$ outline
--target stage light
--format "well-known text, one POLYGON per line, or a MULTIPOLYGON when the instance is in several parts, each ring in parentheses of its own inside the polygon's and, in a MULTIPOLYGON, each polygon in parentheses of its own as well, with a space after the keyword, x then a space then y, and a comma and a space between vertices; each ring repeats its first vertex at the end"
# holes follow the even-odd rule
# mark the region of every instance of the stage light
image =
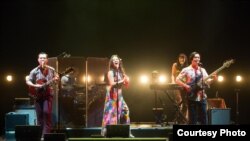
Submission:
POLYGON ((166 80, 167 80, 165 75, 160 75, 159 78, 159 83, 161 83, 161 84, 166 82, 166 80))
POLYGON ((127 80, 130 81, 130 77, 128 76, 127 75, 127 80))
POLYGON ((217 79, 218 82, 223 82, 224 81, 224 77, 221 75, 219 75, 217 79))
POLYGON ((7 81, 9 82, 13 81, 13 76, 11 75, 7 75, 6 78, 7 81))
POLYGON ((236 82, 241 82, 242 81, 242 77, 239 75, 238 74, 235 78, 236 82))
MULTIPOLYGON (((239 87, 235 89, 236 95, 236 118, 235 121, 236 119, 235 123, 238 124, 239 124, 239 94, 240 90, 239 86, 236 87, 239 87)), ((239 83, 242 81, 242 77, 239 75, 238 74, 235 78, 235 80, 238 84, 239 83)))
MULTIPOLYGON (((92 81, 90 80, 92 80, 90 75, 87 76, 87 81, 88 83, 92 81)), ((85 84, 86 80, 86 76, 83 76, 82 79, 82 80, 85 84)))
POLYGON ((25 77, 25 81, 27 81, 29 79, 29 75, 26 75, 25 77))
POLYGON ((105 76, 104 75, 100 77, 100 81, 103 82, 105 81, 105 76))
POLYGON ((148 76, 144 75, 141 75, 140 78, 140 83, 143 84, 147 84, 149 80, 148 76))

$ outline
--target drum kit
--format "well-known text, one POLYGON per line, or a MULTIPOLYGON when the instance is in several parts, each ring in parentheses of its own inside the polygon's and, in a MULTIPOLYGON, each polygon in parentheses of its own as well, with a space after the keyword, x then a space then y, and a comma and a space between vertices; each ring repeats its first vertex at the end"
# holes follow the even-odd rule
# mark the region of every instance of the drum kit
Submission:
POLYGON ((80 121, 84 122, 84 118, 86 111, 86 109, 90 109, 96 108, 96 104, 97 105, 105 103, 100 103, 100 99, 104 99, 105 95, 105 84, 96 84, 90 85, 89 84, 87 94, 88 92, 88 101, 87 103, 88 107, 86 108, 86 89, 85 84, 83 84, 77 83, 76 78, 72 77, 74 76, 67 75, 66 76, 61 78, 61 94, 60 92, 61 98, 61 104, 62 112, 61 116, 62 120, 65 125, 65 126, 70 127, 81 124, 85 124, 83 123, 79 123, 79 120, 80 121), (71 123, 68 126, 67 123, 71 123), (78 117, 77 119, 75 118, 78 117))

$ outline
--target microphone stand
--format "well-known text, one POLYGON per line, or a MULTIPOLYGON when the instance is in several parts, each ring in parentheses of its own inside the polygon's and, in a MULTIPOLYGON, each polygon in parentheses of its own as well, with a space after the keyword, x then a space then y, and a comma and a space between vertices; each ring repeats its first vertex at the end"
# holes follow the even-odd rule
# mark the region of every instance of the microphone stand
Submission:
MULTIPOLYGON (((59 75, 58 90, 58 117, 57 128, 58 132, 60 130, 61 122, 61 116, 60 118, 61 114, 61 103, 60 105, 61 101, 61 95, 60 97, 61 93, 61 78, 65 75, 73 71, 73 68, 71 67, 68 68, 67 67, 65 71, 61 73, 58 71, 55 72, 59 75)), ((57 60, 60 58, 62 59, 67 58, 68 58, 72 55, 65 53, 67 52, 62 52, 62 53, 56 56, 57 60)))
POLYGON ((59 75, 58 90, 58 119, 57 130, 60 131, 61 117, 60 118, 61 114, 60 111, 61 113, 61 105, 60 107, 61 103, 60 105, 61 101, 61 95, 60 97, 61 93, 61 79, 63 75, 61 74, 63 73, 58 73, 59 75))
POLYGON ((118 84, 119 80, 118 81, 119 75, 118 77, 119 73, 119 67, 116 73, 116 83, 117 97, 117 110, 116 108, 117 112, 117 124, 120 124, 119 111, 119 88, 118 90, 119 86, 119 82, 118 84))
POLYGON ((61 118, 60 119, 61 113, 60 114, 61 111, 61 103, 60 105, 61 101, 61 95, 60 97, 61 93, 61 78, 67 74, 74 71, 75 70, 71 67, 68 68, 67 67, 65 71, 61 73, 57 72, 59 76, 58 89, 58 122, 57 129, 60 130, 61 118))
MULTIPOLYGON (((60 131, 61 127, 61 92, 62 94, 61 90, 62 92, 61 87, 62 87, 61 82, 61 78, 67 74, 74 71, 75 70, 71 67, 69 67, 65 69, 66 70, 60 73, 59 71, 54 71, 59 75, 58 90, 58 118, 57 127, 57 131, 60 131)), ((57 58, 61 58, 62 54, 63 55, 62 59, 66 58, 63 56, 65 56, 66 53, 64 51, 63 53, 57 56, 57 58)), ((68 56, 66 56, 67 59, 68 56)))
POLYGON ((58 85, 58 117, 57 126, 56 124, 57 128, 56 126, 57 131, 60 131, 60 101, 61 87, 61 79, 64 74, 65 76, 65 73, 60 73, 59 71, 55 71, 55 73, 57 73, 59 77, 57 85, 58 85))
POLYGON ((236 122, 235 122, 237 126, 239 123, 239 93, 240 89, 235 89, 236 95, 236 122))
POLYGON ((67 74, 65 73, 66 71, 62 73, 58 72, 60 71, 54 71, 59 75, 59 79, 57 85, 58 83, 58 115, 57 128, 56 128, 59 133, 60 131, 61 127, 60 129, 61 123, 61 116, 60 118, 61 114, 60 112, 62 111, 60 111, 61 109, 60 102, 61 104, 61 95, 60 97, 61 93, 61 78, 65 75, 67 74))

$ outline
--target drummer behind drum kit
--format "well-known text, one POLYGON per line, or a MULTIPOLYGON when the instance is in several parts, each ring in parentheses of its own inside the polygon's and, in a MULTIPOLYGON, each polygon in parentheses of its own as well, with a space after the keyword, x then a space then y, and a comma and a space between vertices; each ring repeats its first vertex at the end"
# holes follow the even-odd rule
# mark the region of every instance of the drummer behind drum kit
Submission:
POLYGON ((62 98, 61 111, 61 116, 63 123, 66 127, 74 127, 79 125, 83 125, 84 120, 85 107, 85 96, 84 91, 85 93, 85 87, 82 85, 75 84, 77 83, 77 79, 74 73, 73 73, 65 75, 61 79, 61 94, 62 98))
MULTIPOLYGON (((61 83, 62 109, 62 115, 61 115, 64 125, 68 127, 74 127, 79 125, 83 125, 83 123, 78 123, 80 122, 84 122, 84 117, 86 110, 86 87, 82 84, 77 83, 77 79, 73 73, 65 75, 61 79, 61 83)), ((88 109, 95 109, 96 107, 100 107, 100 103, 105 103, 103 102, 105 101, 102 102, 98 99, 104 99, 105 93, 105 85, 104 83, 102 84, 94 84, 89 86, 88 89, 88 101, 87 106, 88 104, 88 109)))

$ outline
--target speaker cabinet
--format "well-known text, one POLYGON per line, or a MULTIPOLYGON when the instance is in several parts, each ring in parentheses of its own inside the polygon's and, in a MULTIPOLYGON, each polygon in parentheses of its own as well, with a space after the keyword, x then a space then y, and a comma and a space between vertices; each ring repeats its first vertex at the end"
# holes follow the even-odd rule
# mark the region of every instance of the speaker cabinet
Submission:
POLYGON ((18 125, 28 125, 29 121, 29 114, 18 114, 14 112, 9 112, 11 113, 7 113, 5 116, 5 131, 13 131, 15 130, 15 126, 18 125))
POLYGON ((123 138, 127 137, 125 138, 129 137, 130 131, 130 125, 119 124, 117 125, 108 125, 106 126, 107 132, 107 137, 125 137, 123 138))
POLYGON ((66 141, 66 137, 64 133, 46 133, 48 134, 44 134, 44 141, 66 141))
POLYGON ((40 141, 41 139, 42 134, 42 130, 41 126, 34 125, 30 126, 21 125, 17 125, 15 128, 15 135, 16 141, 40 141))
POLYGON ((35 107, 34 105, 28 105, 30 106, 15 109, 15 112, 18 114, 28 114, 29 116, 28 126, 29 125, 37 125, 37 118, 36 114, 35 107))
POLYGON ((212 125, 229 125, 230 123, 230 116, 231 108, 212 108, 214 109, 210 109, 208 110, 209 120, 209 124, 212 125))

